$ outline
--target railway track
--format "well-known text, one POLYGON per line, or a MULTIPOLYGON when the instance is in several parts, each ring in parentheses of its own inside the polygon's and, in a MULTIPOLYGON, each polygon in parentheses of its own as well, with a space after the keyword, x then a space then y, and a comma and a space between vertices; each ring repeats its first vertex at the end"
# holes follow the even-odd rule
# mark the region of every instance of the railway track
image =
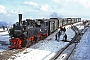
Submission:
MULTIPOLYGON (((1 52, 0 53, 0 60, 7 60, 8 59, 15 54, 19 53, 20 52, 21 52, 27 48, 22 48, 24 49, 18 49, 8 50, 1 52)), ((64 48, 60 51, 59 52, 59 53, 57 57, 56 58, 60 55, 59 54, 61 54, 67 47, 73 43, 77 43, 74 41, 73 41, 75 38, 73 38, 71 42, 69 43, 71 44, 69 44, 64 48)), ((78 34, 76 34, 75 37, 77 37, 78 34)), ((84 30, 85 30, 85 29, 84 28, 84 30)), ((83 32, 83 34, 84 34, 84 33, 83 32)))
POLYGON ((80 33, 75 34, 75 35, 71 41, 72 42, 68 42, 70 43, 66 45, 68 46, 66 46, 57 52, 57 54, 52 58, 49 60, 61 60, 59 59, 64 60, 68 60, 68 59, 72 53, 74 49, 75 49, 77 44, 79 43, 81 38, 83 35, 87 30, 87 28, 83 29, 80 33))

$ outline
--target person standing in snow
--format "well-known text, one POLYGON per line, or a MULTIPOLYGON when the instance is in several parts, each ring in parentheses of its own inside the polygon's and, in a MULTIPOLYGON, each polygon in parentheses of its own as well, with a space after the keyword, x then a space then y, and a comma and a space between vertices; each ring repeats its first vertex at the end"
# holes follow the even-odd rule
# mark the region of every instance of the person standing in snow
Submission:
POLYGON ((62 35, 64 35, 66 31, 66 28, 64 27, 60 27, 60 28, 62 35))
POLYGON ((56 41, 57 39, 57 34, 56 32, 55 39, 56 41))
POLYGON ((64 41, 67 41, 67 35, 65 34, 63 38, 64 41))
POLYGON ((8 30, 8 23, 7 25, 7 32, 8 30))
POLYGON ((57 34, 58 37, 57 40, 59 43, 60 39, 61 32, 60 30, 57 34))
POLYGON ((61 26, 60 25, 60 30, 63 31, 63 27, 61 26))
POLYGON ((66 32, 66 28, 64 26, 63 31, 66 32))
POLYGON ((3 30, 5 30, 5 26, 2 26, 3 30))

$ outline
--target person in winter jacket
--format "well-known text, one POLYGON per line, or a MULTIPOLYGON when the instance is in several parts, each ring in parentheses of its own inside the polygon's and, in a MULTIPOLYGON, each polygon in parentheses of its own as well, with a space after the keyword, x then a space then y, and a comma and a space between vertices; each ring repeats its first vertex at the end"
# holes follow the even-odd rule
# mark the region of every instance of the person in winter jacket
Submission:
POLYGON ((66 32, 66 28, 64 26, 63 31, 66 32))
POLYGON ((63 38, 64 41, 67 41, 67 35, 65 34, 63 38))
POLYGON ((56 41, 57 39, 57 34, 56 32, 55 39, 56 41))
POLYGON ((57 34, 58 36, 57 41, 61 41, 60 40, 61 31, 60 30, 57 34))

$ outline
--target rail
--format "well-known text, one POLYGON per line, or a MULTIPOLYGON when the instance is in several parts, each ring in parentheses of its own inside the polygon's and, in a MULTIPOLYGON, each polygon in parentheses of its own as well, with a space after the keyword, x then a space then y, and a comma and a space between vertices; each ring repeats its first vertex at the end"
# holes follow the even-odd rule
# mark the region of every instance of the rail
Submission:
POLYGON ((82 37, 85 32, 86 32, 87 28, 84 29, 81 31, 80 30, 78 34, 77 32, 73 38, 72 38, 71 42, 68 43, 65 47, 58 51, 56 55, 52 58, 49 60, 56 60, 68 47, 73 43, 75 43, 74 47, 71 52, 64 60, 68 60, 69 57, 75 48, 78 42, 80 41, 81 37, 81 35, 82 37), (84 33, 81 32, 83 32, 84 30, 84 33))

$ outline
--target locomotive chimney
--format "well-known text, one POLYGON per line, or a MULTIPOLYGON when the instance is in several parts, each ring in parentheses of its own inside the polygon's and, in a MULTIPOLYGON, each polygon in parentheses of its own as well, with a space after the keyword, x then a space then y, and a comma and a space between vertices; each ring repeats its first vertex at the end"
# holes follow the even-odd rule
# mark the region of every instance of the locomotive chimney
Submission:
POLYGON ((22 25, 22 14, 19 14, 19 25, 22 25))

